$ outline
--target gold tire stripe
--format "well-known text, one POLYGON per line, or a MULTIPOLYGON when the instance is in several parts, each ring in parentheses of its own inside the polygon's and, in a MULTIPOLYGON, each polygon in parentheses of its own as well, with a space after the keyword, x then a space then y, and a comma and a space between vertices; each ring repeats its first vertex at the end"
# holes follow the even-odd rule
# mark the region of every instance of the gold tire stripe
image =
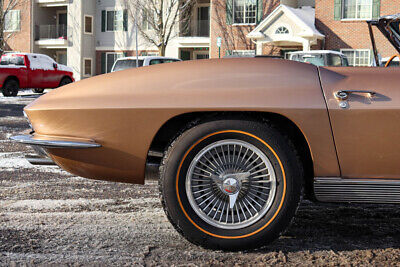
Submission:
POLYGON ((176 191, 179 204, 183 212, 188 220, 198 229, 208 235, 219 238, 226 239, 237 239, 249 237, 258 233, 264 229, 273 222, 276 217, 279 213, 283 205, 286 192, 286 178, 284 169, 281 161, 277 154, 270 145, 260 138, 252 134, 243 131, 233 130, 225 130, 210 134, 204 137, 199 140, 193 145, 190 148, 185 154, 183 158, 180 163, 177 174, 176 179, 176 191), (185 160, 187 156, 193 149, 195 147, 201 142, 206 139, 212 136, 219 134, 223 134, 224 133, 238 133, 242 134, 247 135, 259 141, 265 145, 274 155, 277 159, 281 168, 283 177, 283 192, 279 207, 271 219, 264 225, 257 230, 251 233, 239 236, 224 236, 211 233, 202 228, 195 223, 189 216, 183 206, 179 194, 179 186, 178 188, 179 181, 180 171, 185 160))

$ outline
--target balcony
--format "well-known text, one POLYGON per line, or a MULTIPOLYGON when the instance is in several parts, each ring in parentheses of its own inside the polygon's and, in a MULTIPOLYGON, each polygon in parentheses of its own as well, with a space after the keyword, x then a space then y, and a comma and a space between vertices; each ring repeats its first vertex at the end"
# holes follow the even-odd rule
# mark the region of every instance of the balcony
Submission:
POLYGON ((61 25, 36 25, 35 30, 35 44, 39 45, 39 47, 44 48, 52 49, 63 48, 67 48, 68 44, 67 35, 67 25, 59 24, 61 25))
POLYGON ((189 45, 193 47, 202 47, 210 45, 210 20, 198 20, 186 22, 181 24, 179 38, 179 43, 182 45, 189 45))
POLYGON ((70 0, 36 0, 35 2, 41 7, 49 7, 64 6, 68 5, 69 1, 70 0))

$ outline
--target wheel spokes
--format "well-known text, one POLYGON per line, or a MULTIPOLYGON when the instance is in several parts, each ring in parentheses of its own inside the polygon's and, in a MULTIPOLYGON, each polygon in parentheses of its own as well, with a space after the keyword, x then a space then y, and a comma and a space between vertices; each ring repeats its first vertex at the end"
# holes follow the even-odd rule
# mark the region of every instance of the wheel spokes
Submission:
POLYGON ((272 165, 267 157, 258 148, 253 145, 240 140, 222 140, 209 145, 201 150, 194 158, 188 170, 186 185, 188 198, 190 203, 197 215, 209 224, 222 228, 229 229, 238 229, 254 223, 264 215, 271 205, 276 189, 275 177, 272 165))

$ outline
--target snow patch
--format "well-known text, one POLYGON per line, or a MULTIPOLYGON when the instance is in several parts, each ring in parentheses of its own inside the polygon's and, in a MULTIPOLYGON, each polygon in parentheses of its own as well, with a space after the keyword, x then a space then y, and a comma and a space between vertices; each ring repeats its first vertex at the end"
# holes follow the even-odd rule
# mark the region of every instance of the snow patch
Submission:
POLYGON ((73 69, 65 65, 59 64, 58 65, 58 70, 63 71, 69 72, 73 72, 73 69))
POLYGON ((116 200, 110 199, 79 199, 68 199, 64 200, 46 199, 41 200, 31 199, 12 201, 13 200, 0 201, 0 207, 6 207, 9 209, 46 210, 51 210, 63 208, 67 208, 83 206, 89 206, 97 204, 104 205, 112 204, 116 202, 116 200))
POLYGON ((8 68, 14 69, 25 68, 26 70, 26 66, 18 65, 0 65, 0 70, 1 68, 5 68, 10 69, 8 68))

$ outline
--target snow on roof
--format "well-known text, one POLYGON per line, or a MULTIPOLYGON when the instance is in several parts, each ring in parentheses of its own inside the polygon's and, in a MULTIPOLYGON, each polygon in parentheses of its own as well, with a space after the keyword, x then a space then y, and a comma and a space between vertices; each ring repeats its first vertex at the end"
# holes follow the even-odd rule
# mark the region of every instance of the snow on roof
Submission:
POLYGON ((30 68, 33 70, 37 69, 50 70, 54 70, 53 62, 57 64, 57 69, 61 71, 73 72, 73 69, 67 66, 60 64, 56 62, 50 57, 44 54, 32 53, 10 52, 12 53, 7 53, 4 55, 26 55, 28 58, 30 62, 30 68))
POLYGON ((290 52, 290 54, 332 54, 343 55, 343 53, 337 51, 331 50, 311 50, 309 51, 302 51, 290 52))

